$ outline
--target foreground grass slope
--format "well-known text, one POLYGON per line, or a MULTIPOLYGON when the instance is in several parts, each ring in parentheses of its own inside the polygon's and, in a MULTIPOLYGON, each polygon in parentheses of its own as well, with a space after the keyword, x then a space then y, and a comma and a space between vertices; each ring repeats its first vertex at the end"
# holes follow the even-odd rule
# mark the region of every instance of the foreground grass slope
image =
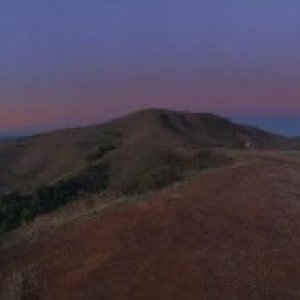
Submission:
POLYGON ((300 230, 299 217, 300 213, 299 196, 300 165, 297 153, 264 153, 231 151, 236 160, 233 165, 213 169, 198 174, 188 181, 152 193, 140 202, 122 202, 54 226, 47 228, 46 223, 44 230, 32 240, 17 235, 13 243, 3 243, 0 252, 0 291, 3 299, 50 299, 164 299, 299 299, 300 274, 299 241, 300 230))

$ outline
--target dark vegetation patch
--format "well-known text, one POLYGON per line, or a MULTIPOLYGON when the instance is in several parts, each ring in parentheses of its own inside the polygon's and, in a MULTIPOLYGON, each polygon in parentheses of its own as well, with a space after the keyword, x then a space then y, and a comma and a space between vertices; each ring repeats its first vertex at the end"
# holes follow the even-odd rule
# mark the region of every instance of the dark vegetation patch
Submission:
POLYGON ((180 119, 181 126, 183 126, 185 128, 190 129, 191 125, 190 127, 190 124, 185 116, 180 114, 179 116, 178 114, 179 121, 180 119))
POLYGON ((140 194, 149 191, 165 187, 177 181, 182 181, 184 178, 183 173, 181 169, 178 165, 163 165, 159 166, 155 166, 148 168, 150 169, 142 170, 134 176, 123 186, 122 191, 125 194, 140 194))
POLYGON ((87 156, 88 161, 93 161, 102 159, 105 155, 115 150, 122 144, 120 140, 121 136, 122 136, 121 133, 115 132, 105 132, 101 140, 97 144, 95 148, 92 152, 92 153, 87 156))
POLYGON ((177 126, 176 126, 169 115, 165 113, 160 113, 158 117, 161 123, 164 127, 173 131, 181 134, 182 133, 179 127, 177 126))
POLYGON ((174 149, 165 149, 155 148, 136 152, 136 155, 128 154, 128 156, 116 156, 113 160, 117 160, 115 164, 108 158, 100 163, 98 160, 108 153, 116 149, 117 145, 109 143, 100 147, 91 159, 98 161, 80 173, 68 177, 64 179, 58 180, 55 184, 39 187, 29 194, 22 194, 19 192, 12 192, 5 195, 0 198, 0 232, 10 231, 18 227, 24 223, 31 221, 37 216, 51 212, 64 205, 79 198, 82 193, 88 193, 92 194, 101 191, 111 192, 115 195, 141 195, 146 192, 162 188, 170 185, 176 182, 185 180, 189 176, 193 174, 193 172, 223 165, 231 162, 228 158, 210 149, 202 149, 190 147, 174 149))
POLYGON ((99 148, 87 157, 89 161, 93 161, 98 160, 102 158, 108 153, 118 148, 118 145, 114 144, 110 144, 106 145, 97 147, 99 148))
MULTIPOLYGON (((225 156, 210 150, 183 151, 183 153, 179 153, 171 150, 162 153, 156 156, 156 160, 150 161, 150 160, 142 166, 136 167, 132 170, 128 170, 128 173, 122 178, 120 190, 125 194, 138 194, 165 187, 179 181, 183 181, 188 175, 191 172, 203 170, 231 163, 231 159, 225 156)), ((134 164, 138 165, 138 162, 134 164)))
POLYGON ((236 127, 231 122, 226 119, 221 117, 208 114, 209 115, 204 115, 200 117, 201 121, 205 126, 208 132, 209 136, 216 138, 231 138, 235 139, 236 135, 236 127))
POLYGON ((101 165, 90 166, 85 172, 70 178, 62 180, 51 186, 40 187, 30 195, 23 195, 18 192, 13 192, 3 196, 0 199, 0 232, 3 232, 11 230, 26 222, 33 220, 36 216, 50 212, 67 203, 76 199, 80 192, 95 192, 108 189, 109 179, 109 167, 105 164, 99 164, 101 165))

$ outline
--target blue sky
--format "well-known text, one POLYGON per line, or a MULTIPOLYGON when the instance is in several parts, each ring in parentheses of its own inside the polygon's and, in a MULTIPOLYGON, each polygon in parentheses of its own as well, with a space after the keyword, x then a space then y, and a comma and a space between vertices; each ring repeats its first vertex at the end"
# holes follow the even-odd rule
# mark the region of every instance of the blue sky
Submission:
POLYGON ((137 109, 148 107, 162 107, 195 111, 211 111, 290 134, 300 134, 298 118, 300 114, 300 55, 300 1, 186 0, 154 0, 150 1, 134 0, 72 0, 3 0, 0 4, 0 37, 2 42, 0 49, 0 132, 37 130, 97 122, 137 109))

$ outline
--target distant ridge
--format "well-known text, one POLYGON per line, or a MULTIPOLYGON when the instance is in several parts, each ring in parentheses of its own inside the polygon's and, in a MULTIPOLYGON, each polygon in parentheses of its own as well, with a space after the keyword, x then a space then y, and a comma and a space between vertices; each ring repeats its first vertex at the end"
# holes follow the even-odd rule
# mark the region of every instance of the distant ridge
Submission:
POLYGON ((55 182, 61 178, 85 169, 92 163, 104 162, 110 165, 112 174, 118 174, 118 170, 130 167, 139 169, 146 159, 151 161, 158 153, 179 147, 193 146, 203 148, 246 149, 244 148, 259 149, 300 150, 300 139, 286 137, 268 132, 255 127, 233 123, 229 120, 215 114, 207 113, 195 113, 175 111, 160 109, 145 109, 121 117, 102 124, 79 128, 58 130, 54 132, 30 136, 0 144, 0 191, 13 189, 30 190, 35 186, 55 182))

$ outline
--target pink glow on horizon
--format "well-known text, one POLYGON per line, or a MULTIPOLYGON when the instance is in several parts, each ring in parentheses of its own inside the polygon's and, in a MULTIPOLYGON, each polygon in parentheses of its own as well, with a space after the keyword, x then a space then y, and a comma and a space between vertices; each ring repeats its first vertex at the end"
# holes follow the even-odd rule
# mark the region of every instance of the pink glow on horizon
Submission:
POLYGON ((206 71, 198 72, 189 68, 171 69, 160 67, 150 71, 135 72, 131 74, 120 74, 118 78, 102 77, 100 71, 79 69, 74 74, 60 78, 56 81, 36 82, 29 85, 20 86, 3 89, 2 96, 5 100, 1 103, 0 118, 0 132, 14 130, 39 130, 90 124, 100 122, 140 109, 152 107, 199 112, 211 112, 227 116, 287 116, 300 114, 300 88, 297 80, 300 76, 297 71, 293 74, 286 74, 278 72, 273 74, 262 70, 243 71, 238 69, 217 68, 206 71))
POLYGON ((274 117, 297 117, 300 113, 300 34, 299 1, 223 1, 182 1, 177 0, 169 1, 44 1, 29 0, 25 1, 0 1, 2 45, 0 51, 0 132, 40 130, 102 122, 138 109, 156 107, 197 112, 207 111, 227 116, 274 117))
POLYGON ((143 82, 124 82, 113 89, 110 87, 99 89, 95 86, 81 87, 74 86, 72 90, 65 88, 46 90, 41 94, 28 91, 21 92, 23 101, 2 104, 0 114, 0 131, 17 130, 28 128, 39 129, 60 127, 86 124, 105 121, 113 117, 131 112, 142 108, 157 107, 179 110, 187 110, 196 112, 207 111, 231 116, 238 115, 262 116, 293 115, 300 114, 300 89, 295 86, 273 85, 252 85, 213 85, 200 85, 195 82, 187 81, 180 84, 163 81, 161 83, 141 81, 143 82), (39 99, 34 101, 29 99, 39 99))

